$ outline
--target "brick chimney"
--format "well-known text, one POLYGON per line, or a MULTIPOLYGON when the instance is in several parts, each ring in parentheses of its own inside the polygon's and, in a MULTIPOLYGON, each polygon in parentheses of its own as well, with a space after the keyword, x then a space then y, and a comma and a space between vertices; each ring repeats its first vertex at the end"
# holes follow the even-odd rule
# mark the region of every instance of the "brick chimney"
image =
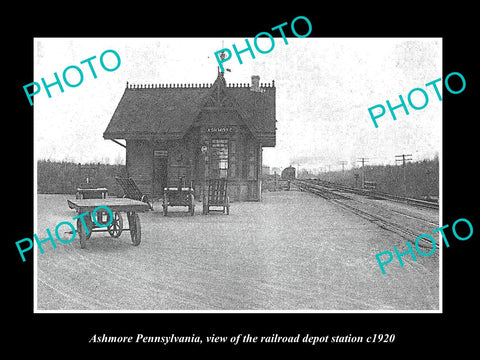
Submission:
POLYGON ((252 75, 251 78, 252 83, 251 86, 251 91, 259 92, 260 90, 260 76, 256 75, 252 75))

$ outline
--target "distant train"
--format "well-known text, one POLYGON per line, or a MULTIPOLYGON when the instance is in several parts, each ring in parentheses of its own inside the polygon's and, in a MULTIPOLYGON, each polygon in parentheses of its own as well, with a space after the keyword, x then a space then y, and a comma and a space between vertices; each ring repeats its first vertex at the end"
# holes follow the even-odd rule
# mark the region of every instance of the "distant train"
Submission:
POLYGON ((295 180, 296 176, 296 170, 294 167, 290 166, 289 166, 282 171, 281 175, 281 179, 288 180, 295 180))

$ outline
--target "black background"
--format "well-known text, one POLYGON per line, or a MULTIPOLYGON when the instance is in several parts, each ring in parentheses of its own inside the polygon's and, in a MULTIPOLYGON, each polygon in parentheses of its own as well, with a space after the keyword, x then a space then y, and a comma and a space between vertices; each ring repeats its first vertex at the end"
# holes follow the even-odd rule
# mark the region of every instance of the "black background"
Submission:
POLYGON ((474 10, 461 5, 444 8, 437 6, 422 10, 411 4, 397 2, 383 7, 350 6, 342 2, 340 9, 325 8, 320 4, 295 8, 289 2, 261 9, 242 3, 169 7, 162 3, 124 3, 109 4, 109 9, 100 11, 97 4, 83 4, 23 9, 12 13, 12 21, 3 23, 5 40, 2 59, 4 80, 3 103, 2 169, 3 259, 3 278, 8 283, 3 288, 4 333, 2 342, 18 352, 33 351, 32 357, 43 353, 56 357, 98 352, 139 354, 145 351, 160 358, 167 352, 192 351, 196 354, 205 349, 209 354, 217 353, 265 350, 269 353, 291 350, 298 354, 305 352, 339 354, 345 351, 377 353, 383 357, 395 355, 416 356, 420 353, 431 355, 450 349, 463 352, 475 345, 477 334, 475 316, 477 274, 475 270, 480 230, 475 204, 478 200, 476 135, 478 78, 474 64, 477 40, 473 32, 475 23, 469 19, 474 10), (388 314, 244 314, 33 314, 33 257, 29 251, 26 262, 22 264, 14 242, 33 235, 33 119, 33 109, 26 99, 22 86, 33 81, 33 37, 227 37, 231 36, 248 38, 301 15, 308 17, 314 27, 310 37, 443 37, 443 79, 451 72, 461 72, 467 81, 465 92, 453 96, 443 86, 443 224, 451 224, 459 218, 466 218, 472 222, 475 234, 467 241, 456 241, 449 227, 446 231, 451 247, 443 249, 443 314, 398 313, 388 314), (202 345, 118 344, 88 344, 93 334, 108 335, 135 336, 139 332, 147 336, 192 335, 208 336, 214 333, 221 336, 233 336, 239 333, 255 336, 310 334, 315 336, 340 335, 368 336, 377 333, 397 334, 393 344, 271 344, 209 345, 204 341, 202 345))

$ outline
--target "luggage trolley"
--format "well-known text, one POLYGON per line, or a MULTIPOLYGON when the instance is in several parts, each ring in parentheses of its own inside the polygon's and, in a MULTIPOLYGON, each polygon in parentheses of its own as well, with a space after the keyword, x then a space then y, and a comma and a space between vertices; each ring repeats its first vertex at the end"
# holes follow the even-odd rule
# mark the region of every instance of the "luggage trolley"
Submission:
POLYGON ((188 211, 192 217, 194 214, 195 209, 194 198, 194 191, 192 181, 189 187, 185 186, 184 178, 180 178, 179 181, 178 186, 174 187, 164 187, 163 208, 163 215, 167 216, 169 206, 184 206, 188 207, 188 211))
MULTIPOLYGON (((132 242, 135 246, 139 245, 141 241, 141 226, 138 212, 149 211, 149 205, 141 201, 124 198, 110 198, 108 199, 89 199, 67 200, 68 206, 72 209, 76 210, 79 215, 88 211, 88 215, 77 219, 77 233, 79 234, 80 244, 83 250, 86 246, 86 240, 88 240, 93 232, 108 232, 112 238, 119 238, 123 231, 129 231, 131 236, 132 242), (99 228, 93 219, 93 210, 100 206, 106 206, 113 212, 113 219, 110 225, 105 228, 99 228), (123 220, 121 212, 126 212, 129 226, 128 228, 123 228, 123 220), (88 235, 83 223, 82 218, 88 229, 88 235)), ((103 225, 107 224, 110 220, 107 210, 98 210, 96 213, 96 222, 103 225)))

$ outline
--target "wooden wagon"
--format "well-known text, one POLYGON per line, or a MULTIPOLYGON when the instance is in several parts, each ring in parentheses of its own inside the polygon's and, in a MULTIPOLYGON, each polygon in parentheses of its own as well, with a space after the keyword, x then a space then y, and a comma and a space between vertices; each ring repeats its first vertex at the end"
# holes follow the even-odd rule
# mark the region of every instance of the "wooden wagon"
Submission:
POLYGON ((188 211, 192 217, 194 214, 194 210, 195 206, 194 201, 194 193, 193 184, 191 183, 189 187, 186 187, 183 180, 180 178, 178 186, 174 187, 164 187, 163 205, 163 215, 167 216, 169 206, 184 206, 188 207, 188 211))
POLYGON ((80 244, 82 249, 86 247, 86 240, 88 240, 93 232, 108 232, 113 238, 117 238, 121 235, 123 231, 129 231, 131 236, 132 242, 135 246, 139 245, 141 241, 141 226, 138 212, 143 212, 149 209, 148 204, 137 200, 122 198, 111 198, 107 199, 91 199, 67 200, 68 206, 72 209, 76 210, 79 215, 87 212, 89 214, 77 219, 77 233, 79 234, 80 244), (96 224, 93 217, 93 211, 100 206, 106 206, 112 211, 113 215, 112 222, 107 226, 103 227, 95 224, 105 225, 110 222, 110 216, 107 211, 101 209, 95 212, 95 216, 96 224), (123 220, 121 212, 126 212, 129 228, 123 228, 123 220), (82 222, 85 222, 87 228, 86 230, 82 222))
POLYGON ((208 183, 208 188, 203 198, 203 214, 207 215, 210 211, 220 211, 228 215, 230 206, 229 198, 227 195, 227 179, 210 179, 208 183), (212 206, 216 209, 211 209, 212 206), (220 207, 222 209, 217 209, 220 207))

